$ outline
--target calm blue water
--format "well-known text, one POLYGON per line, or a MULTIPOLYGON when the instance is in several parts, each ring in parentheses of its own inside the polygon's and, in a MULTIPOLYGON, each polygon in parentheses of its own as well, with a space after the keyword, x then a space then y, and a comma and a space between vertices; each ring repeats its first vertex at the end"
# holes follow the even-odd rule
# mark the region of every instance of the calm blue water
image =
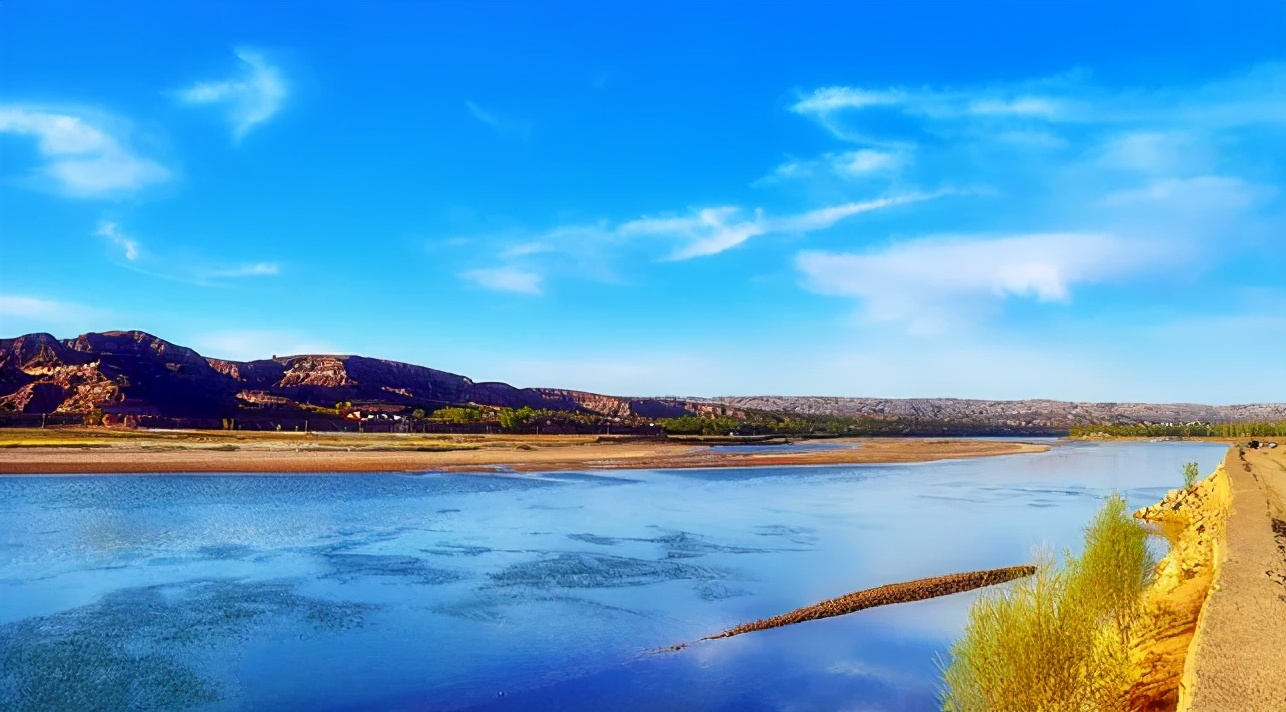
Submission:
POLYGON ((973 593, 895 606, 655 654, 646 652, 861 588, 923 576, 1028 562, 1034 545, 1077 548, 1082 527, 1108 493, 1119 489, 1140 507, 1181 482, 1180 465, 1195 459, 1207 473, 1221 460, 1224 448, 1206 443, 1058 444, 1050 453, 913 465, 522 475, 0 477, 0 708, 7 710, 935 710, 936 659, 961 630, 973 593))

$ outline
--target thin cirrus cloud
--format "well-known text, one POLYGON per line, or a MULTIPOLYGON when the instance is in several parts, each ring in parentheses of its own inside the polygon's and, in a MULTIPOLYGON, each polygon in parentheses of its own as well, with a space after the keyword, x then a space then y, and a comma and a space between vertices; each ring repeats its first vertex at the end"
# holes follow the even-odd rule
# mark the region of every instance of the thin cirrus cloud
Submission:
POLYGON ((465 105, 470 114, 477 120, 490 127, 502 136, 526 139, 530 138, 533 129, 532 122, 502 115, 492 110, 484 108, 473 101, 466 101, 465 105))
POLYGON ((34 138, 41 163, 36 169, 37 186, 42 184, 66 195, 79 198, 111 198, 133 193, 150 185, 167 181, 172 176, 168 170, 155 161, 138 155, 129 147, 123 122, 103 116, 92 116, 11 106, 0 107, 0 132, 34 138))
POLYGON ((993 237, 930 237, 900 242, 877 250, 849 253, 803 251, 796 256, 796 265, 804 276, 804 286, 813 292, 858 299, 868 317, 875 321, 902 321, 919 330, 937 328, 945 318, 957 316, 966 305, 1006 298, 1027 298, 1042 302, 1069 303, 1075 286, 1098 283, 1166 267, 1166 251, 1156 243, 1106 234, 1054 233, 993 237))
POLYGON ((140 245, 138 241, 124 234, 116 223, 108 221, 101 221, 94 235, 105 238, 121 250, 121 254, 127 261, 134 262, 140 258, 140 245))
POLYGON ((740 245, 751 238, 774 233, 803 234, 828 228, 846 218, 866 212, 929 200, 948 193, 940 192, 930 194, 914 193, 852 202, 780 217, 768 217, 759 209, 749 218, 741 218, 743 210, 733 207, 708 208, 697 211, 694 215, 683 217, 645 218, 624 223, 618 230, 622 236, 652 236, 669 237, 682 243, 671 251, 667 259, 675 261, 715 255, 740 245))
POLYGON ((460 277, 488 290, 528 295, 538 295, 542 293, 541 285, 542 277, 536 273, 520 269, 508 267, 476 269, 460 273, 460 277))
POLYGON ((770 216, 760 209, 750 212, 735 206, 702 208, 685 215, 644 217, 614 225, 606 223, 562 226, 517 244, 510 244, 497 252, 503 266, 462 272, 460 277, 490 290, 531 295, 541 294, 544 277, 551 271, 565 272, 606 281, 617 281, 609 263, 630 247, 652 250, 654 244, 669 245, 659 261, 672 262, 710 257, 735 248, 753 238, 773 234, 804 234, 829 228, 848 218, 862 213, 934 199, 952 192, 940 191, 935 193, 911 193, 846 203, 794 214, 770 216))
POLYGON ((790 108, 797 114, 825 117, 846 110, 859 110, 881 108, 892 108, 905 113, 940 119, 974 117, 1008 117, 1049 120, 1064 120, 1079 116, 1076 104, 1070 100, 1026 93, 1027 89, 1020 87, 996 90, 997 95, 986 95, 985 90, 963 91, 906 90, 902 89, 873 90, 840 86, 821 88, 802 98, 790 108))
POLYGON ((1071 108, 1064 101, 1023 93, 1025 88, 1009 88, 997 97, 968 91, 943 91, 898 89, 876 90, 839 86, 817 89, 791 106, 791 112, 814 118, 834 136, 848 142, 874 147, 904 151, 916 145, 925 129, 942 130, 938 124, 982 121, 992 125, 999 121, 1054 121, 1063 119, 1071 108), (898 114, 933 125, 907 126, 901 121, 869 125, 861 119, 874 115, 884 117, 898 114))
POLYGON ((275 276, 280 273, 280 267, 276 263, 260 262, 240 265, 208 267, 203 260, 183 260, 168 258, 145 249, 140 241, 125 232, 118 223, 107 220, 99 222, 94 234, 108 241, 125 261, 122 265, 134 271, 154 277, 201 286, 213 286, 224 280, 275 276))
POLYGON ((267 62, 261 52, 247 48, 239 48, 233 51, 241 64, 241 72, 237 77, 215 81, 202 81, 177 93, 179 98, 186 103, 198 105, 208 104, 226 106, 227 118, 232 127, 234 140, 239 141, 252 129, 266 122, 280 111, 288 95, 288 87, 280 70, 267 62))
POLYGON ((1251 184, 1239 178, 1224 176, 1202 175, 1189 178, 1173 178, 1169 177, 1152 180, 1139 187, 1114 191, 1104 196, 1099 202, 1100 206, 1111 207, 1154 204, 1164 206, 1169 210, 1188 212, 1196 210, 1217 211, 1222 214, 1234 214, 1248 209, 1273 197, 1279 190, 1272 186, 1251 184))
POLYGON ((1094 83, 1089 73, 1076 71, 1059 76, 1006 84, 936 89, 889 88, 882 89, 842 86, 823 87, 801 96, 790 111, 814 118, 840 140, 871 145, 904 145, 915 142, 914 136, 887 132, 862 118, 889 111, 920 122, 916 129, 929 133, 987 132, 998 136, 997 127, 1004 125, 1031 127, 1016 134, 1042 136, 1041 131, 1067 125, 1114 126, 1145 125, 1157 130, 1171 126, 1199 127, 1207 130, 1286 123, 1286 63, 1268 62, 1237 75, 1194 87, 1167 87, 1143 89, 1109 89, 1094 83))
POLYGON ((222 278, 233 278, 267 276, 275 276, 279 274, 280 270, 279 266, 273 263, 267 263, 261 262, 228 269, 214 270, 208 273, 210 276, 222 278))
POLYGON ((765 185, 783 181, 808 179, 831 175, 845 179, 873 179, 888 178, 912 163, 912 153, 909 149, 887 150, 864 148, 855 151, 827 152, 817 159, 807 160, 793 159, 779 165, 768 175, 756 181, 754 185, 765 185))

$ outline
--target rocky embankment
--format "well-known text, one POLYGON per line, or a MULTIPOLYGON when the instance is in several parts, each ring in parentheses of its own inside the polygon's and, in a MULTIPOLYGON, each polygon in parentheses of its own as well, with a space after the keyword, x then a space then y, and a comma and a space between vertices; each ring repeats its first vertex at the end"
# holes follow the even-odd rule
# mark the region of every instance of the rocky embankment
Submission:
POLYGON ((1143 593, 1143 613, 1134 637, 1137 642, 1131 655, 1143 674, 1130 691, 1130 708, 1138 710, 1174 710, 1179 699, 1184 669, 1202 608, 1214 580, 1222 548, 1231 499, 1228 475, 1221 465, 1211 476, 1193 487, 1173 490, 1159 502, 1135 513, 1135 517, 1155 525, 1170 543, 1170 550, 1158 565, 1155 582, 1143 593))
POLYGON ((1131 690, 1130 709, 1190 712, 1245 712, 1286 709, 1286 573, 1286 454, 1233 447, 1222 465, 1209 478, 1190 488, 1171 491, 1163 500, 1136 513, 1135 517, 1156 524, 1172 546, 1158 567, 1156 580, 1144 593, 1143 612, 1132 657, 1143 674, 1131 690))

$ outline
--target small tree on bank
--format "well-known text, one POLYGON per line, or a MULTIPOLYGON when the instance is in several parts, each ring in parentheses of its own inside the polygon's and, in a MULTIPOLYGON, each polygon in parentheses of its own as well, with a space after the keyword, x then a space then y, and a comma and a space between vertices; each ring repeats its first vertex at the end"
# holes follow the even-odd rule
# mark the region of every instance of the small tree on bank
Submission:
POLYGON ((1190 489, 1195 485, 1200 477, 1199 465, 1195 462, 1189 462, 1184 465, 1182 470, 1185 489, 1190 489))

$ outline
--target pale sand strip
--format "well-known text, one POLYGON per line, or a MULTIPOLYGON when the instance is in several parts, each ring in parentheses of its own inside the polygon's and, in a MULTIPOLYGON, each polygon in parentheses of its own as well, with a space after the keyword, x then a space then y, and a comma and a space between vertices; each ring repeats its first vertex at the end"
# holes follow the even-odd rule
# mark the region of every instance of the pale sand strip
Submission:
MULTIPOLYGON (((451 472, 591 470, 899 463, 1048 451, 1046 444, 999 441, 904 439, 862 439, 855 447, 792 453, 729 452, 680 442, 627 440, 601 442, 586 438, 547 436, 526 438, 520 443, 471 438, 464 449, 423 452, 404 446, 414 441, 401 442, 402 447, 374 450, 300 447, 299 439, 274 441, 262 437, 231 451, 166 441, 165 449, 153 449, 133 441, 105 442, 89 449, 61 446, 0 448, 0 474, 74 474, 240 472, 248 473, 333 472, 451 472)), ((321 444, 333 444, 336 440, 317 439, 321 444)))
POLYGON ((1191 647, 1180 692, 1178 710, 1192 712, 1286 712, 1286 531, 1281 523, 1274 533, 1274 519, 1286 524, 1286 447, 1273 450, 1242 450, 1231 448, 1223 466, 1231 481, 1232 507, 1227 522, 1225 544, 1211 591, 1203 607, 1191 647))

